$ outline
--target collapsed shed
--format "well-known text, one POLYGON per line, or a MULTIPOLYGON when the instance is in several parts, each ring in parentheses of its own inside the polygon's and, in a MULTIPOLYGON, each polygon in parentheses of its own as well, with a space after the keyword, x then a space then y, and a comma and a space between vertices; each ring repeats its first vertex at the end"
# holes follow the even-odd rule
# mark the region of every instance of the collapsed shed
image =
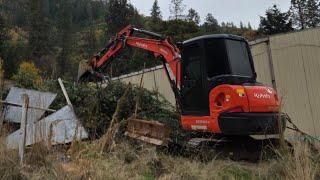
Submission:
POLYGON ((57 111, 49 108, 57 95, 50 92, 44 92, 14 87, 12 87, 5 101, 2 101, 4 105, 3 119, 5 123, 9 123, 20 124, 20 129, 17 130, 7 136, 6 141, 7 148, 12 149, 17 149, 21 140, 25 138, 25 147, 39 142, 44 142, 50 145, 65 144, 74 141, 88 138, 88 134, 81 124, 73 110, 73 106, 69 104, 57 111), (26 108, 26 125, 21 124, 23 118, 23 96, 28 96, 28 102, 26 108), (46 116, 49 112, 50 114, 46 116))

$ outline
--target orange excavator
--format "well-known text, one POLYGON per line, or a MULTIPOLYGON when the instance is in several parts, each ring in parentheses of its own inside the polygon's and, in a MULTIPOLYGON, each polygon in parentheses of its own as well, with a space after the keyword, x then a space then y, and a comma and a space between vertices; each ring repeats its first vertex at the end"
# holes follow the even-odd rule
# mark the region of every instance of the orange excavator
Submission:
MULTIPOLYGON (((94 74, 97 75, 100 70, 111 63, 114 58, 127 46, 143 49, 153 53, 155 57, 162 59, 163 65, 181 113, 181 127, 187 131, 209 133, 229 136, 260 135, 266 135, 277 134, 285 128, 285 122, 279 117, 280 103, 276 92, 272 87, 267 87, 256 81, 257 75, 255 71, 254 64, 248 42, 243 38, 235 35, 219 34, 201 36, 175 44, 171 42, 170 38, 166 38, 156 33, 136 28, 130 25, 123 29, 114 36, 106 47, 89 61, 80 65, 78 79, 84 81, 94 74), (144 34, 144 37, 135 36, 136 33, 144 34)), ((163 143, 163 140, 168 133, 167 128, 160 123, 140 120, 136 120, 128 125, 129 133, 133 137, 144 140, 148 139, 149 141, 159 145, 163 143)))

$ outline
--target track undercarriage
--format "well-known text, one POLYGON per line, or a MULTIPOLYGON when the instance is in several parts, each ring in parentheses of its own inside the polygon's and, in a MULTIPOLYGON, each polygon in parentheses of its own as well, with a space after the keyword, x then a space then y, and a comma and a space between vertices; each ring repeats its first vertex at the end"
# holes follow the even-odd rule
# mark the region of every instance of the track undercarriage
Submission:
MULTIPOLYGON (((275 150, 279 148, 281 144, 281 139, 277 135, 273 136, 267 136, 264 138, 256 139, 249 135, 237 136, 228 136, 209 133, 191 133, 183 139, 170 138, 171 128, 165 124, 155 121, 150 121, 138 119, 130 119, 128 122, 127 130, 125 134, 130 137, 136 139, 155 145, 166 152, 178 155, 198 158, 204 161, 208 161, 212 159, 222 158, 226 158, 238 161, 239 160, 243 160, 255 162, 262 159, 271 157, 276 155, 275 150)), ((287 141, 285 144, 290 145, 287 141)))

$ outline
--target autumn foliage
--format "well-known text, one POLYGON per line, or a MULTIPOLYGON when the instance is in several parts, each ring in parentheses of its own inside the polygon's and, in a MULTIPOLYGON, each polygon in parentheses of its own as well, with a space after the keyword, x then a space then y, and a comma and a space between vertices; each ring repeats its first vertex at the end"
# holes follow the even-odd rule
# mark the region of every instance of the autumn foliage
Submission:
POLYGON ((19 66, 17 74, 13 76, 13 78, 19 86, 21 86, 27 88, 36 88, 40 86, 41 86, 42 82, 43 82, 41 77, 39 69, 36 67, 34 63, 28 62, 22 62, 19 66))

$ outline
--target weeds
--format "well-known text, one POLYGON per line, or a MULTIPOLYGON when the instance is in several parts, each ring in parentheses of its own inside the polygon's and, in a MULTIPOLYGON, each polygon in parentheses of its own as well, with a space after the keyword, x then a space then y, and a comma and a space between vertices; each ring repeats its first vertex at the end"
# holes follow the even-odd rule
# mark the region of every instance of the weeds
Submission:
POLYGON ((16 151, 7 151, 3 143, 3 139, 1 139, 0 148, 0 175, 1 179, 13 179, 11 180, 18 179, 24 179, 25 177, 21 172, 21 168, 19 165, 19 159, 18 152, 16 151))
POLYGON ((39 144, 27 149, 25 164, 22 168, 19 164, 18 152, 14 151, 9 151, 2 147, 0 149, 0 176, 4 179, 165 179, 249 179, 288 179, 292 180, 299 179, 319 179, 319 162, 318 153, 314 152, 307 144, 303 143, 294 144, 294 152, 280 151, 276 159, 271 159, 258 163, 238 162, 214 159, 207 162, 202 162, 196 159, 177 156, 171 156, 152 146, 125 138, 120 138, 110 152, 101 155, 98 151, 93 151, 98 142, 78 142, 71 147, 68 152, 61 150, 49 150, 43 145, 39 144))
POLYGON ((271 162, 271 165, 269 169, 268 176, 269 177, 287 179, 318 179, 320 174, 320 170, 319 168, 320 162, 317 157, 320 149, 318 149, 316 153, 312 152, 308 143, 297 142, 293 145, 294 149, 293 153, 288 151, 278 152, 279 156, 279 160, 275 162, 271 162))

